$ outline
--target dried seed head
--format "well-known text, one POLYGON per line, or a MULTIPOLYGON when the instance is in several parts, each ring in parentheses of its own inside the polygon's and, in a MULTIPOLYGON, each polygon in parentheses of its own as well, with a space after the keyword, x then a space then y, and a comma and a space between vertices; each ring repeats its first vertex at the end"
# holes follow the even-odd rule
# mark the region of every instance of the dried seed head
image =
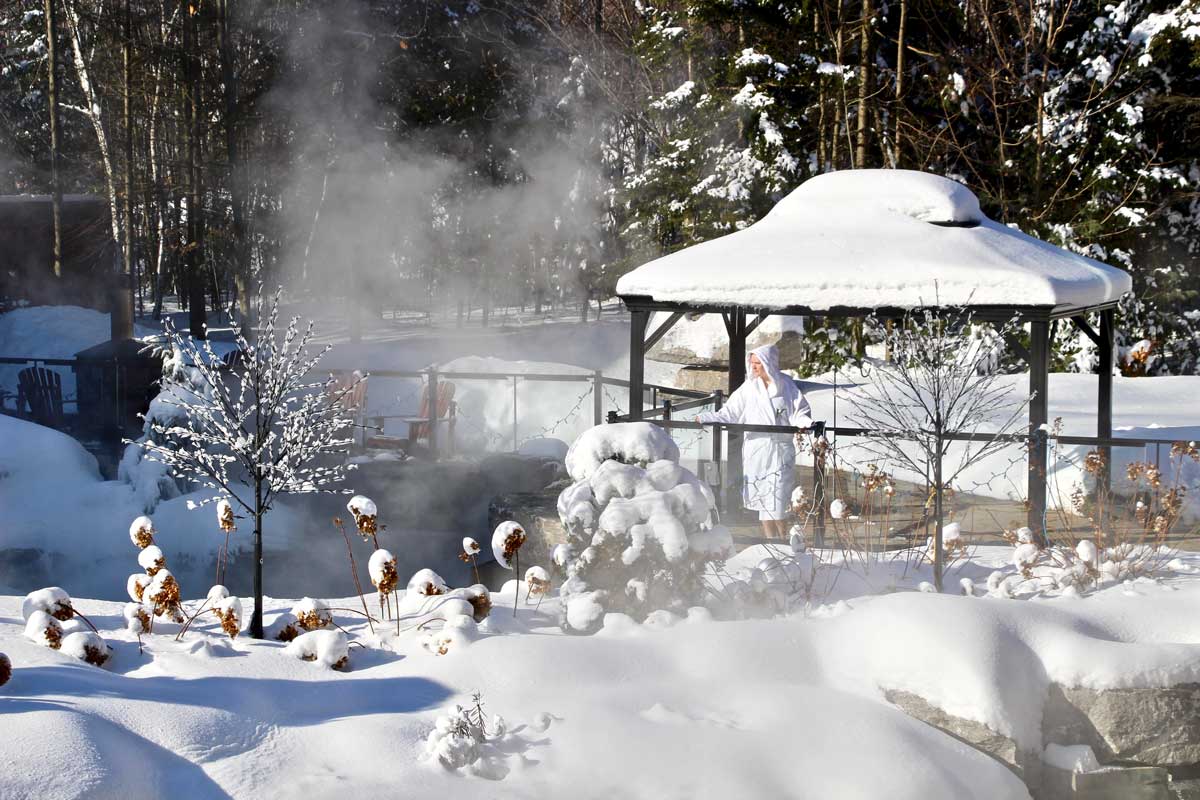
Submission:
POLYGON ((218 502, 217 509, 218 524, 223 532, 228 534, 236 530, 236 524, 233 509, 228 500, 223 499, 218 502))
POLYGON ((489 616, 492 609, 492 604, 488 590, 482 584, 471 586, 468 590, 469 594, 468 598, 473 610, 473 620, 478 623, 481 622, 489 616))
MULTIPOLYGON (((289 623, 278 632, 276 638, 280 641, 287 642, 291 642, 300 635, 300 631, 296 627, 295 623, 289 623)), ((311 657, 304 660, 313 660, 311 657)))

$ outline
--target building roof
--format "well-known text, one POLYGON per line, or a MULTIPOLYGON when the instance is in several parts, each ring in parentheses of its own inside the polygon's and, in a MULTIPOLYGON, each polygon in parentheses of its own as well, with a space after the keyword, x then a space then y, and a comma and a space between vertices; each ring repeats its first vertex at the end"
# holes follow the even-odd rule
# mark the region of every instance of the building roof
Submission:
POLYGON ((763 219, 746 229, 678 251, 640 266, 618 280, 617 293, 624 298, 647 298, 655 302, 762 309, 913 308, 924 306, 1041 306, 1083 308, 1111 303, 1132 288, 1127 272, 1050 244, 983 216, 975 195, 964 185, 936 175, 906 170, 846 170, 813 177, 784 198, 763 219))

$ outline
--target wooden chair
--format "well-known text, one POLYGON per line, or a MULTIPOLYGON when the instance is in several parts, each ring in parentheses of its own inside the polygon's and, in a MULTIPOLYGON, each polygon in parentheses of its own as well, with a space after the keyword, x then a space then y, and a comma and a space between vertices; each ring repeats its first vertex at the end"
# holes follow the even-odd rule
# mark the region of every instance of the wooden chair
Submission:
POLYGON ((23 409, 28 408, 27 417, 38 424, 61 430, 65 428, 64 404, 61 385, 61 377, 58 372, 40 367, 30 367, 19 371, 18 378, 17 410, 19 414, 23 413, 23 409))

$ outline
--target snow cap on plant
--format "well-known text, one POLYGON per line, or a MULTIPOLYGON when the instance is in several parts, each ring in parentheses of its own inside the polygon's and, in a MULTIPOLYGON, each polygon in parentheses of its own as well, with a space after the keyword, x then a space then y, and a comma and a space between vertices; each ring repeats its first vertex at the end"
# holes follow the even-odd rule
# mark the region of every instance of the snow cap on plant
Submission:
POLYGON ((1076 554, 1080 560, 1089 564, 1094 564, 1097 557, 1097 549, 1094 543, 1089 540, 1085 539, 1078 542, 1076 546, 1076 554))
POLYGON ((1021 544, 1032 543, 1033 541, 1033 532, 1031 528, 1022 526, 1016 530, 1016 541, 1021 544))
POLYGON ((499 524, 493 533, 492 542, 493 553, 496 561, 499 565, 507 569, 512 569, 511 561, 526 540, 525 530, 517 523, 513 521, 506 521, 499 524))
POLYGON ((153 579, 148 574, 140 573, 136 573, 130 575, 127 581, 127 592, 131 600, 139 603, 143 601, 145 589, 149 586, 153 579))
POLYGON ((24 633, 27 638, 43 646, 56 650, 61 647, 63 636, 63 630, 60 622, 45 611, 36 610, 29 615, 24 633))
POLYGON ((126 623, 126 629, 131 633, 138 635, 149 633, 151 625, 150 616, 152 609, 139 602, 129 602, 124 605, 122 613, 126 623))
POLYGON ((525 572, 525 580, 528 596, 543 596, 549 591, 551 584, 549 573, 543 567, 534 565, 525 572))
POLYGON ((27 594, 22 603, 22 614, 24 619, 28 620, 34 611, 42 611, 61 621, 65 621, 74 617, 74 612, 70 598, 66 591, 58 587, 47 587, 27 594))
POLYGON ((216 603, 230 596, 228 589, 222 585, 218 584, 211 587, 207 594, 207 599, 216 603))
POLYGON ((368 569, 371 580, 381 594, 388 594, 395 590, 398 584, 398 575, 396 569, 396 559, 388 550, 381 548, 373 552, 368 564, 368 569))
POLYGON ((91 631, 78 631, 63 636, 60 651, 98 667, 103 666, 109 659, 109 648, 102 638, 97 634, 91 631))
POLYGON ((330 669, 345 670, 349 665, 349 644, 347 638, 340 630, 316 630, 304 633, 292 640, 285 650, 287 654, 305 661, 315 661, 330 669))
POLYGON ((478 555, 481 551, 481 547, 477 541, 470 537, 465 537, 462 542, 463 552, 469 555, 478 555))
POLYGON ((437 573, 431 569, 423 568, 413 575, 407 585, 407 592, 425 596, 444 595, 449 589, 444 579, 437 573))
POLYGON ((490 615, 492 608, 492 604, 489 591, 486 586, 479 584, 466 588, 466 598, 471 605, 473 610, 473 618, 477 623, 481 622, 490 615))
POLYGON ((0 686, 5 685, 10 679, 12 675, 12 664, 8 656, 0 651, 0 686))
POLYGON ((138 556, 138 563, 152 579, 161 570, 165 567, 165 559, 160 548, 154 545, 149 545, 141 550, 138 556))
POLYGON ((834 519, 842 519, 848 515, 848 506, 840 499, 834 499, 830 504, 829 510, 830 512, 830 516, 834 519))
POLYGON ((799 512, 804 506, 806 502, 806 494, 803 486, 797 485, 792 491, 790 500, 793 511, 799 512))
POLYGON ((129 531, 130 538, 133 544, 140 549, 147 547, 153 544, 153 537, 156 532, 150 517, 143 515, 134 519, 130 526, 129 531))
POLYGON ((359 533, 365 538, 377 533, 377 508, 375 503, 368 497, 361 495, 354 495, 347 504, 347 508, 353 516, 359 533))
POLYGON ((223 498, 218 501, 216 511, 219 526, 224 533, 232 533, 236 528, 235 518, 233 508, 228 499, 223 498))

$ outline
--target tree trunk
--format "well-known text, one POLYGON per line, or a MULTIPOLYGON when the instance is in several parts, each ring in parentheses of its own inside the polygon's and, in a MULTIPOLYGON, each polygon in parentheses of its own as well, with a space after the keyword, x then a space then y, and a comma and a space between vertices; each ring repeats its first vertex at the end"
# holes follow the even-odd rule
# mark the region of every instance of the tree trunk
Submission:
POLYGON ((262 535, 262 522, 265 511, 262 506, 263 501, 262 480, 261 474, 256 474, 255 479, 254 544, 254 566, 253 587, 255 604, 250 627, 252 637, 256 639, 264 639, 263 620, 263 558, 262 535))
POLYGON ((903 107, 905 58, 905 44, 907 21, 908 4, 907 0, 899 0, 900 12, 897 40, 896 63, 895 107, 893 115, 893 164, 895 168, 902 168, 903 164, 901 153, 901 111, 903 107))
POLYGON ((245 244, 245 187, 239 156, 237 135, 239 120, 238 87, 231 33, 232 22, 230 18, 232 14, 230 0, 223 0, 220 4, 220 43, 222 78, 224 89, 226 152, 229 172, 232 227, 231 245, 234 280, 237 292, 239 313, 244 323, 249 321, 252 306, 250 294, 255 289, 251 285, 249 264, 245 244))
POLYGON ((205 292, 199 218, 202 199, 200 172, 200 86, 196 49, 196 32, 195 9, 190 0, 181 0, 181 9, 183 32, 183 55, 188 118, 186 138, 188 155, 188 192, 187 242, 185 248, 185 271, 189 297, 189 327, 192 338, 206 339, 205 292))
POLYGON ((869 95, 871 64, 871 22, 873 15, 871 0, 862 0, 860 27, 859 84, 857 103, 857 135, 855 167, 860 169, 866 167, 869 111, 867 107, 869 95))
POLYGON ((62 231, 61 218, 62 192, 58 166, 59 152, 59 113, 57 79, 57 8, 54 0, 45 0, 44 9, 47 39, 49 124, 50 144, 53 269, 56 278, 62 278, 62 231))

